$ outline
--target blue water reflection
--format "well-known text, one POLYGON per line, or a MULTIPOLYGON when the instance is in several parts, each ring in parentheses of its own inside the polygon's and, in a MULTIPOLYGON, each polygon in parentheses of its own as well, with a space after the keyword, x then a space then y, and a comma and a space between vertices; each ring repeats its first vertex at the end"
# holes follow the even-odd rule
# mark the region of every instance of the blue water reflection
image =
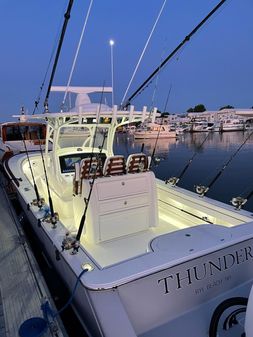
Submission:
MULTIPOLYGON (((162 139, 157 141, 155 156, 161 159, 159 165, 152 168, 158 178, 165 180, 173 176, 179 176, 191 158, 195 157, 177 185, 189 190, 194 191, 194 186, 198 184, 205 185, 209 185, 226 164, 228 164, 219 177, 207 193, 207 196, 224 202, 230 204, 231 197, 241 196, 246 197, 253 189, 253 181, 252 177, 253 167, 253 137, 252 135, 237 153, 236 152, 252 131, 243 132, 210 133, 202 147, 200 147, 207 135, 206 133, 186 133, 180 136, 179 139, 162 139)), ((156 143, 156 139, 148 140, 134 140, 133 136, 129 136, 126 134, 117 134, 114 146, 115 153, 122 153, 126 156, 131 153, 140 151, 144 142, 144 152, 150 155, 152 155, 156 143)), ((253 212, 253 195, 243 208, 253 212)))

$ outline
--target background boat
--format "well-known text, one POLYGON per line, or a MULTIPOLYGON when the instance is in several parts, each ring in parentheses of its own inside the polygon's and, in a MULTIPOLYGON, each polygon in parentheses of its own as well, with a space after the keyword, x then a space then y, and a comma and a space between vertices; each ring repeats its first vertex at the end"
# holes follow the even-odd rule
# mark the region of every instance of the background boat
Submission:
POLYGON ((25 119, 11 122, 7 122, 0 124, 0 161, 2 164, 4 160, 15 154, 27 151, 39 151, 41 148, 44 149, 45 140, 46 136, 46 122, 27 121, 24 115, 24 118, 25 119))
POLYGON ((141 127, 136 129, 133 134, 134 134, 135 139, 153 139, 160 138, 158 139, 169 138, 176 138, 177 134, 175 130, 171 130, 171 128, 169 125, 152 123, 149 123, 145 124, 141 127))
POLYGON ((244 120, 238 118, 234 118, 232 119, 225 119, 220 122, 220 132, 241 131, 244 131, 245 129, 245 124, 244 120))

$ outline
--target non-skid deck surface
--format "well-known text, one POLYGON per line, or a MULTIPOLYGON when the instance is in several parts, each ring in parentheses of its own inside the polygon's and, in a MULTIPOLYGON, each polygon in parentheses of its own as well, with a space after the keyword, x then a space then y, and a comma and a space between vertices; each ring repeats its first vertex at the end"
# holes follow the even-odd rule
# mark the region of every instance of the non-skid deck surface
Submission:
MULTIPOLYGON (((2 187, 0 186, 1 199, 0 200, 0 337, 19 337, 18 331, 21 324, 26 320, 33 317, 42 317, 42 312, 40 308, 42 295, 48 298, 49 293, 45 285, 44 281, 33 256, 22 235, 17 231, 15 215, 11 209, 9 204, 5 197, 2 187)), ((66 336, 65 331, 64 333, 59 329, 56 334, 49 331, 45 336, 66 336)))

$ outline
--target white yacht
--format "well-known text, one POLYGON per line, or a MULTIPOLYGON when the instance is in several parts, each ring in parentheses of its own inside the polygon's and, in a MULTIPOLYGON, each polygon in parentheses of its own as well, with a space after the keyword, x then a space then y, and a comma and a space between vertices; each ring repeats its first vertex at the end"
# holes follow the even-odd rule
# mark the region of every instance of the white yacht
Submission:
POLYGON ((80 105, 71 111, 62 113, 48 113, 30 116, 33 120, 44 119, 47 124, 45 151, 40 153, 18 154, 5 161, 4 166, 9 178, 16 190, 18 198, 28 219, 46 254, 59 274, 73 294, 73 305, 89 336, 96 337, 166 337, 241 336, 246 328, 247 336, 252 337, 251 321, 253 302, 251 295, 247 308, 246 321, 244 325, 246 307, 253 281, 253 214, 242 209, 239 200, 236 208, 169 184, 156 178, 150 166, 150 159, 143 153, 130 154, 126 159, 123 155, 113 153, 113 139, 117 127, 133 122, 143 122, 150 114, 145 107, 140 112, 133 109, 123 111, 87 102, 87 95, 94 90, 85 88, 81 91, 86 97, 86 104, 80 105), (35 194, 35 185, 39 194, 35 194))
POLYGON ((215 126, 214 123, 209 122, 205 121, 194 121, 189 123, 189 132, 202 132, 213 131, 215 126))
POLYGON ((153 139, 157 138, 161 139, 166 138, 176 138, 177 134, 175 130, 171 130, 171 129, 170 125, 161 124, 153 123, 148 123, 141 127, 142 128, 137 128, 134 133, 134 138, 137 139, 153 139))
POLYGON ((225 119, 221 121, 220 126, 220 132, 239 131, 244 131, 245 129, 245 125, 244 120, 237 118, 233 118, 231 119, 225 119))

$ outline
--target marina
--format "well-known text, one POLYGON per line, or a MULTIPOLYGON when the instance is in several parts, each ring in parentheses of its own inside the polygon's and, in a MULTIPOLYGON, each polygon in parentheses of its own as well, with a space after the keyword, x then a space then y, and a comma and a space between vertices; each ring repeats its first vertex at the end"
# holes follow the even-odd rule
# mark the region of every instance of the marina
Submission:
MULTIPOLYGON (((161 0, 159 13, 151 1, 149 11, 144 11, 137 2, 131 9, 131 23, 127 32, 142 33, 147 30, 144 24, 134 26, 134 12, 139 8, 142 19, 152 12, 153 24, 141 53, 128 36, 120 75, 115 72, 114 38, 108 39, 110 51, 110 79, 104 68, 108 67, 102 47, 95 44, 101 37, 112 30, 126 34, 126 29, 121 30, 122 12, 128 17, 124 3, 120 6, 121 15, 109 16, 110 0, 104 4, 90 0, 83 7, 73 0, 68 1, 41 85, 32 110, 23 107, 0 125, 1 212, 0 265, 0 337, 145 337, 253 337, 253 188, 252 179, 253 107, 242 98, 243 81, 229 81, 229 74, 224 75, 230 87, 240 82, 241 108, 223 104, 226 99, 226 88, 222 84, 225 66, 232 69, 227 57, 219 71, 206 65, 210 77, 196 71, 201 65, 201 61, 189 62, 194 73, 182 71, 180 95, 173 95, 178 86, 171 71, 165 80, 164 69, 171 61, 177 69, 182 67, 182 56, 202 33, 205 26, 211 27, 221 37, 227 27, 223 22, 219 29, 214 23, 220 15, 230 17, 231 4, 226 0, 215 1, 199 11, 193 25, 186 23, 186 17, 175 21, 179 26, 170 37, 171 41, 182 26, 186 32, 162 52, 159 59, 152 52, 148 62, 143 58, 153 38, 162 37, 170 21, 164 16, 169 7, 166 0, 161 0), (139 57, 123 97, 119 99, 124 81, 122 74, 130 70, 125 62, 138 54, 139 57), (203 103, 193 103, 193 87, 200 83, 198 97, 215 102, 217 110, 208 111, 203 103), (190 106, 185 113, 171 113, 171 104, 176 98, 177 102, 185 101, 190 106), (79 52, 87 69, 75 72, 79 52), (140 80, 134 76, 142 69, 142 82, 131 92, 133 86, 140 80), (84 55, 80 48, 83 42, 84 32, 88 42, 84 55), (71 56, 73 61, 67 82, 65 77, 71 56), (83 22, 78 44, 76 40, 77 27, 83 22), (215 88, 207 89, 215 73, 215 88), (157 30, 162 21, 167 23, 158 35, 157 30), (217 101, 222 90, 222 103, 217 101), (183 99, 183 91, 190 95, 183 99), (72 49, 76 45, 75 56, 72 49)), ((214 54, 207 49, 216 45, 211 38, 210 46, 204 40, 196 50, 198 54, 204 53, 211 64, 214 54)), ((55 17, 50 9, 42 36, 49 26, 51 13, 55 17)), ((214 55, 219 58, 225 46, 225 39, 221 39, 223 47, 214 55)), ((239 14, 242 5, 234 4, 233 13, 239 14)), ((37 64, 36 73, 43 68, 37 64)), ((195 2, 195 9, 201 9, 195 2)), ((189 8, 185 13, 189 17, 189 8)))
MULTIPOLYGON (((85 105, 77 105, 69 112, 39 114, 29 117, 34 120, 46 118, 47 122, 45 152, 21 153, 4 161, 5 172, 11 182, 26 216, 55 268, 70 290, 79 282, 73 303, 81 321, 91 336, 107 335, 116 337, 124 325, 125 336, 162 336, 172 323, 164 317, 174 317, 173 324, 176 334, 185 335, 184 326, 181 322, 190 318, 197 330, 192 329, 192 334, 201 336, 211 323, 209 330, 214 330, 211 317, 202 320, 203 324, 198 329, 196 323, 202 313, 212 312, 226 300, 228 290, 232 300, 235 293, 244 299, 250 293, 251 275, 246 266, 250 264, 252 213, 243 209, 244 203, 234 207, 205 196, 212 184, 199 194, 176 186, 177 180, 171 186, 169 179, 161 180, 155 177, 153 167, 155 148, 148 153, 144 145, 126 156, 113 153, 115 133, 119 126, 144 120, 150 114, 145 107, 140 111, 112 110, 105 108, 98 110, 100 104, 88 102, 89 111, 85 105), (169 285, 164 272, 179 275, 192 268, 192 263, 205 264, 210 260, 227 280, 233 280, 233 285, 221 280, 215 300, 211 300, 216 292, 213 287, 202 296, 196 297, 196 285, 192 286, 192 275, 181 294, 176 292, 176 288, 183 288, 182 282, 169 285), (249 262, 240 265, 240 278, 235 268, 229 269, 226 258, 223 265, 218 255, 230 256, 235 251, 246 250, 243 260, 249 262), (152 316, 153 308, 147 309, 146 298, 156 306, 156 317, 152 316), (121 320, 121 326, 113 325, 115 309, 121 320), (204 301, 202 305, 193 310, 198 302, 200 297, 204 301), (172 308, 176 302, 181 304, 176 311, 172 308), (180 296, 185 296, 189 299, 183 302, 180 296), (172 299, 167 303, 166 294, 172 299), (188 314, 180 316, 187 309, 188 314), (137 292, 140 300, 136 301, 137 292)), ((219 274, 212 269, 206 277, 195 276, 201 289, 216 281, 219 274)), ((103 88, 79 88, 79 95, 85 95, 103 88)), ((235 315, 234 308, 239 304, 231 300, 231 314, 235 315)), ((239 328, 232 326, 232 337, 239 328)), ((237 151, 231 151, 232 159, 237 151)))

